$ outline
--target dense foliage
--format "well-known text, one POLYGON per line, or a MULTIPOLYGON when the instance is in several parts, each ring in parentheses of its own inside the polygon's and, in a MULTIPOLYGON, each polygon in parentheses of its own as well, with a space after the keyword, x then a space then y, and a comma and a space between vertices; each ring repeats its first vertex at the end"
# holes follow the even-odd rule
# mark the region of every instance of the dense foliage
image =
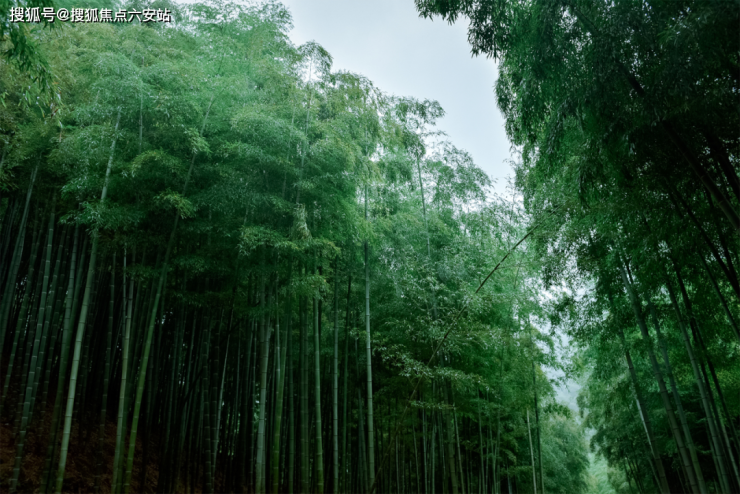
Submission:
MULTIPOLYGON (((332 69, 332 57, 316 42, 296 47, 287 38, 292 18, 280 3, 233 4, 218 2, 177 7, 172 25, 82 24, 30 31, 53 77, 54 101, 33 98, 33 70, 0 61, 0 260, 1 482, 11 492, 452 492, 586 492, 592 484, 584 430, 555 398, 552 372, 561 368, 542 295, 541 271, 554 269, 541 234, 533 244, 521 242, 530 227, 546 233, 562 226, 557 209, 526 212, 520 202, 494 197, 488 179, 467 154, 447 142, 429 140, 443 111, 437 103, 388 96, 363 77, 332 69)), ((727 361, 714 361, 720 380, 734 376, 727 361)), ((528 189, 525 205, 537 203, 528 189)), ((596 408, 586 420, 599 422, 596 408)), ((727 333, 718 318, 717 334, 727 333)))
POLYGON ((474 52, 498 58, 501 76, 495 88, 511 140, 522 148, 522 159, 515 171, 527 215, 558 209, 529 245, 541 263, 544 286, 562 289, 550 312, 553 324, 567 332, 576 348, 571 368, 586 382, 579 400, 586 426, 596 431, 590 445, 620 476, 612 475, 612 485, 623 492, 740 492, 740 364, 738 257, 740 136, 740 39, 737 35, 740 13, 737 2, 691 0, 598 2, 582 0, 496 2, 491 0, 416 0, 422 15, 440 15, 451 22, 464 15, 470 20, 469 36, 474 52))

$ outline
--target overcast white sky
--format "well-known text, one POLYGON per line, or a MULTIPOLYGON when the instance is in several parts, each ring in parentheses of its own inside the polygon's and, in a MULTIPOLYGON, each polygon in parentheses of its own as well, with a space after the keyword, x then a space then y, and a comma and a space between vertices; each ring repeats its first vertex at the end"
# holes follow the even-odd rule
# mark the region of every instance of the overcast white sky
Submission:
POLYGON ((346 70, 364 75, 383 91, 394 95, 437 100, 447 113, 437 127, 446 132, 454 145, 469 152, 477 164, 493 179, 498 179, 497 192, 503 192, 506 185, 505 178, 513 172, 506 161, 510 158, 510 144, 505 135, 503 118, 496 105, 493 88, 497 73, 495 62, 484 57, 472 58, 467 40, 467 23, 464 18, 452 26, 438 19, 432 20, 419 18, 412 0, 279 0, 292 11, 294 27, 290 37, 297 46, 312 39, 322 45, 334 58, 333 70, 346 70))

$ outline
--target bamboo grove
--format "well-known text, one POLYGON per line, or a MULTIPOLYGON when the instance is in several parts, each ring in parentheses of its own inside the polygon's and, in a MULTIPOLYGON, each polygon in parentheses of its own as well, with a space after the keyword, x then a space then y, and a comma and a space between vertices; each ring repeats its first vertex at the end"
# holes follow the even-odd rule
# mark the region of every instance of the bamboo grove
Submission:
POLYGON ((172 25, 84 24, 29 31, 53 80, 52 98, 11 57, 0 64, 2 148, 0 162, 0 376, 1 394, 0 481, 7 492, 427 492, 586 492, 588 460, 584 433, 568 409, 555 401, 553 383, 543 369, 561 369, 540 296, 539 265, 526 244, 513 248, 527 232, 528 217, 518 202, 493 196, 488 178, 465 153, 446 141, 430 139, 443 112, 436 102, 387 96, 361 76, 332 69, 331 56, 316 42, 297 47, 287 39, 291 16, 280 3, 220 3, 175 6, 172 25), (510 256, 479 293, 475 293, 494 263, 510 256))
POLYGON ((584 383, 578 400, 584 426, 592 430, 591 449, 609 462, 611 487, 621 492, 653 492, 728 493, 740 491, 740 354, 738 262, 738 213, 740 209, 738 92, 740 43, 737 34, 740 17, 737 1, 645 1, 599 2, 574 0, 519 2, 416 0, 422 16, 441 16, 452 23, 463 16, 469 19, 469 38, 474 52, 497 58, 501 74, 495 89, 511 141, 521 148, 522 158, 516 167, 516 184, 528 215, 556 208, 558 212, 528 245, 541 264, 544 287, 560 289, 548 309, 552 324, 570 336, 574 348, 568 367, 584 383))

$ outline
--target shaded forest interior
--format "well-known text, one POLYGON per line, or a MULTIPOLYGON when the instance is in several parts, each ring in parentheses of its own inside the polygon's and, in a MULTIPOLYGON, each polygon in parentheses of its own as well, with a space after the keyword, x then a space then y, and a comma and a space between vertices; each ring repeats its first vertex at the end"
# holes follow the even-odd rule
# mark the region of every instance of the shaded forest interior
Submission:
MULTIPOLYGON (((365 77, 333 67, 331 55, 316 41, 297 46, 290 41, 291 13, 277 1, 126 4, 60 2, 55 8, 172 9, 172 23, 0 24, 0 298, 0 491, 5 492, 171 492, 481 494, 730 494, 740 492, 740 245, 740 6, 736 0, 600 1, 590 0, 414 0, 420 16, 467 24, 472 53, 496 59, 499 75, 494 88, 516 156, 510 188, 497 195, 487 175, 435 127, 445 110, 435 101, 388 95, 365 77), (562 399, 567 386, 578 398, 562 399)), ((3 20, 11 7, 48 7, 48 0, 0 4, 3 20)))

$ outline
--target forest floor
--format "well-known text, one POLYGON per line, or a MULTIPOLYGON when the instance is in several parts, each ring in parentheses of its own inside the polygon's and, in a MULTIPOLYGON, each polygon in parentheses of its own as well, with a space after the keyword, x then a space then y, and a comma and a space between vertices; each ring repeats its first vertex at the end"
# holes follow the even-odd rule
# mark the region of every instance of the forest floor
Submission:
MULTIPOLYGON (((112 477, 109 466, 113 463, 116 438, 116 423, 108 420, 105 427, 105 433, 102 456, 99 451, 98 431, 99 427, 99 417, 88 416, 84 422, 90 425, 83 431, 78 430, 77 420, 73 421, 63 487, 63 492, 82 494, 94 492, 96 472, 99 464, 104 468, 101 477, 101 492, 110 492, 112 477)), ((18 488, 18 492, 29 493, 39 492, 46 455, 54 401, 54 395, 48 397, 47 409, 44 414, 33 413, 44 418, 32 421, 28 431, 18 488)), ((5 493, 12 475, 16 455, 13 425, 16 412, 15 406, 6 406, 0 418, 0 493, 5 493)), ((145 492, 155 492, 158 476, 157 461, 154 448, 150 448, 145 492)), ((138 437, 132 475, 132 485, 136 492, 142 492, 138 487, 140 482, 143 451, 138 437)), ((12 399, 18 396, 16 389, 11 386, 9 395, 12 399)), ((58 462, 59 443, 54 461, 58 462)), ((15 404, 15 400, 10 400, 8 405, 15 404)))

